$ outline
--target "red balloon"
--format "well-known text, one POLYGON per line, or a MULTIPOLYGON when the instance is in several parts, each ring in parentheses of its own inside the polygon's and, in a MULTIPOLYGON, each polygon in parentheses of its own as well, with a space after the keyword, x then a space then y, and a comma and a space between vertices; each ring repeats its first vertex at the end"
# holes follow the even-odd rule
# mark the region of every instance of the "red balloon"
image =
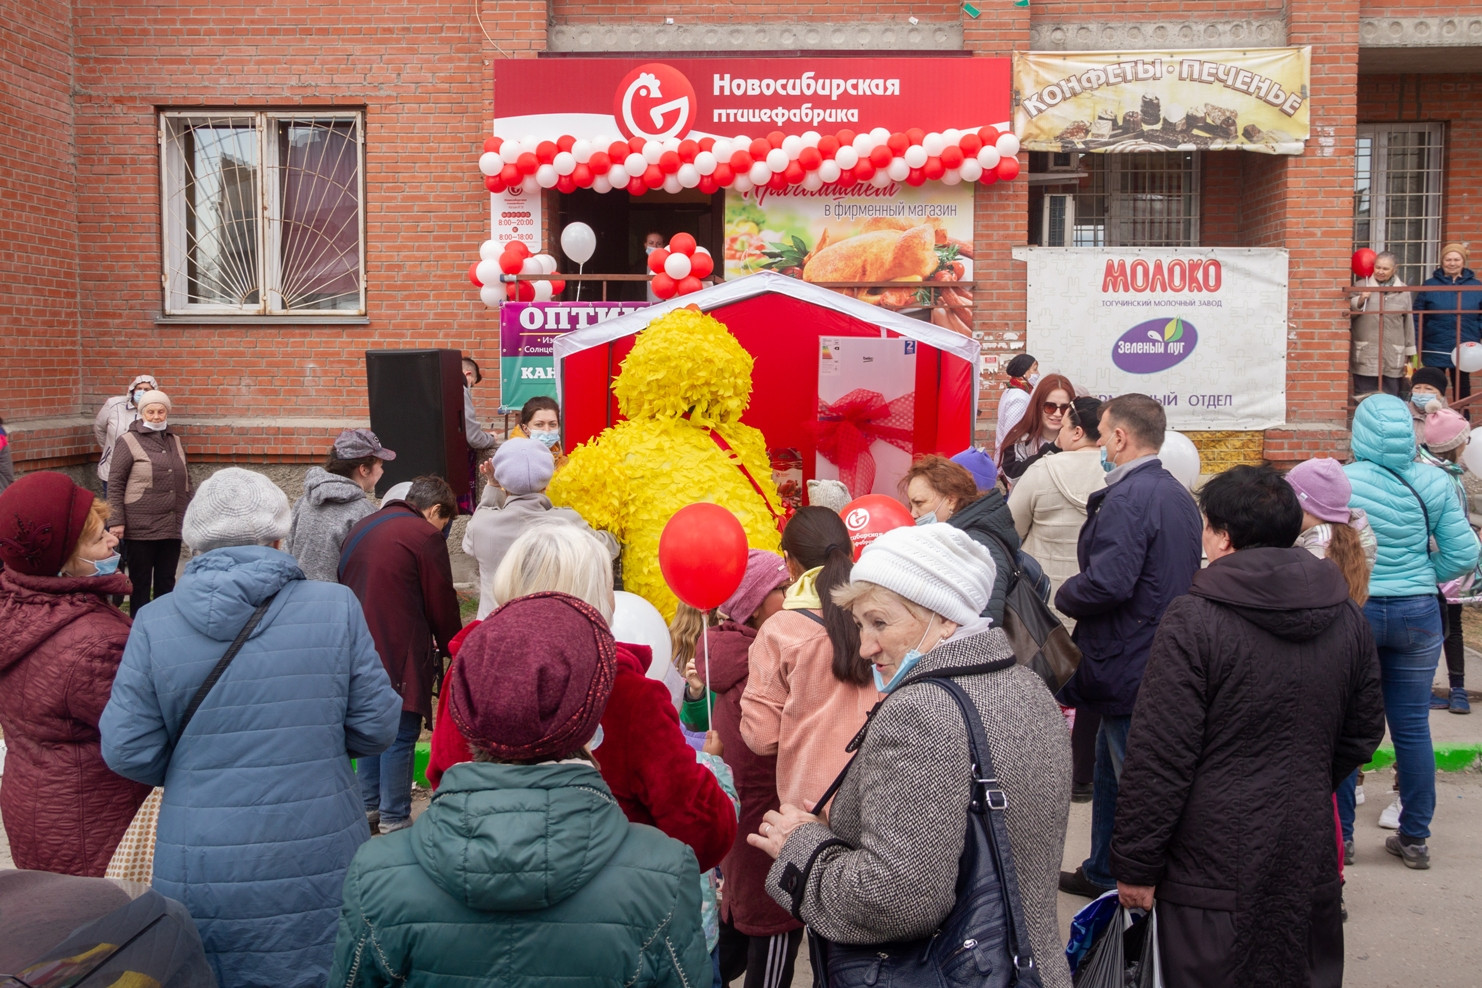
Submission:
POLYGON ((796 162, 807 171, 817 170, 823 161, 823 155, 820 149, 815 147, 805 147, 800 152, 796 162))
POLYGON ((906 180, 906 184, 914 187, 918 187, 922 185, 926 179, 924 169, 914 168, 909 170, 906 180))
POLYGON ((633 153, 628 142, 622 141, 615 141, 608 146, 607 153, 609 157, 612 161, 621 162, 627 158, 629 154, 633 153))
POLYGON ((703 502, 686 506, 673 515, 661 534, 658 551, 661 570, 667 584, 680 600, 705 612, 724 602, 738 589, 745 574, 748 551, 746 534, 741 524, 729 510, 716 504, 703 502))
POLYGON ((658 166, 661 172, 667 175, 677 172, 682 163, 683 163, 679 154, 673 151, 666 151, 661 154, 659 159, 658 166))
POLYGON ((995 145, 1000 133, 997 129, 991 126, 983 126, 977 133, 978 138, 982 141, 982 146, 991 146, 995 145))
POLYGON ((791 161, 786 167, 783 173, 784 177, 789 184, 798 184, 804 179, 805 175, 804 166, 798 161, 791 161))
MULTIPOLYGON (((854 185, 857 181, 856 169, 842 169, 839 178, 835 184, 841 187, 846 187, 854 185)), ((873 166, 871 166, 871 174, 873 174, 873 166)))
POLYGON ((710 177, 718 187, 722 188, 730 186, 734 179, 736 172, 732 165, 722 162, 717 164, 715 170, 710 177))
POLYGON ((702 194, 715 194, 721 187, 714 176, 715 175, 701 176, 697 187, 702 194))
MULTIPOLYGON (((857 135, 851 130, 845 129, 837 132, 836 139, 839 146, 852 145, 857 135)), ((819 145, 822 146, 822 140, 819 145)))
POLYGON ((713 272, 714 266, 713 257, 709 254, 696 251, 691 258, 691 274, 697 278, 702 279, 709 276, 713 272))
POLYGON ((729 164, 734 173, 741 173, 748 172, 754 163, 754 159, 752 155, 744 150, 736 150, 729 160, 729 164))
POLYGON ((476 287, 483 287, 483 283, 478 278, 476 272, 479 262, 475 261, 470 264, 468 271, 468 277, 471 283, 476 287))
POLYGON ((642 154, 644 147, 647 142, 646 138, 635 136, 629 140, 627 145, 629 150, 628 153, 635 153, 642 154))
POLYGON ((507 274, 518 274, 522 267, 524 258, 511 250, 511 249, 507 248, 499 257, 498 262, 501 271, 507 274))
POLYGON ((555 187, 558 192, 569 194, 575 191, 577 186, 571 175, 559 176, 555 187))
POLYGON ((716 142, 715 138, 709 137, 704 137, 699 140, 698 145, 700 151, 712 151, 716 142))
POLYGON ((497 136, 491 136, 484 141, 483 150, 487 153, 497 153, 500 149, 504 140, 497 136))
POLYGON ((680 253, 688 256, 694 253, 696 246, 695 238, 687 232, 678 232, 671 237, 668 247, 670 253, 680 253))
POLYGON ((998 181, 998 175, 997 166, 992 169, 985 169, 978 180, 978 184, 983 185, 991 185, 998 181))
POLYGON ((922 170, 927 180, 938 180, 944 175, 946 169, 943 157, 929 157, 922 170))
POLYGON ((861 552, 881 534, 892 529, 914 525, 914 520, 907 509, 897 499, 881 494, 869 494, 851 501, 840 512, 850 537, 855 562, 859 560, 861 552))
POLYGON ((700 279, 692 274, 680 280, 677 285, 676 291, 675 295, 685 295, 700 291, 704 286, 700 279))
POLYGON ((592 167, 587 164, 577 164, 570 176, 576 186, 582 188, 589 188, 592 184, 594 176, 592 167))
POLYGON ((506 184, 499 175, 484 176, 484 183, 488 191, 492 193, 498 193, 504 191, 506 184))
POLYGON ((665 248, 661 248, 648 255, 647 264, 649 270, 656 274, 663 272, 665 263, 669 255, 669 250, 665 248))
POLYGON ((512 301, 516 301, 518 298, 518 285, 514 283, 510 283, 505 286, 507 300, 512 301))
POLYGON ((681 162, 688 163, 693 162, 700 149, 700 145, 695 141, 691 139, 685 139, 680 142, 677 152, 681 162))
POLYGON ((517 288, 518 289, 517 296, 519 301, 524 302, 531 302, 535 301, 534 287, 533 282, 527 281, 519 282, 517 288))
POLYGON ((510 240, 504 249, 507 252, 512 252, 517 256, 521 258, 529 257, 532 253, 527 245, 522 240, 510 240))
POLYGON ((1020 165, 1016 157, 1002 157, 995 169, 998 180, 1008 182, 1016 178, 1020 171, 1020 165))
POLYGON ((896 156, 902 155, 912 143, 905 134, 897 132, 890 135, 885 146, 896 156))
POLYGON ((536 171, 541 163, 538 159, 536 154, 525 152, 519 155, 515 164, 522 175, 533 175, 536 171))
POLYGON ((893 159, 895 155, 891 148, 885 145, 878 145, 871 150, 867 160, 877 169, 886 168, 893 159))
POLYGON ((878 169, 870 158, 862 158, 856 165, 852 171, 857 182, 867 182, 872 178, 878 169))
POLYGON ((522 174, 517 166, 511 162, 503 166, 499 176, 501 180, 507 187, 521 184, 522 174))
POLYGON ((748 149, 750 154, 753 159, 763 159, 771 149, 771 146, 766 139, 758 138, 751 142, 748 149))
POLYGON ((780 129, 767 134, 767 140, 772 147, 780 148, 785 139, 785 135, 780 129))
POLYGON ((677 289, 677 284, 674 279, 661 271, 651 279, 650 286, 656 296, 662 299, 667 299, 673 296, 677 289))
POLYGON ((552 288, 552 295, 559 295, 564 289, 566 284, 563 279, 553 279, 550 280, 552 288))
POLYGON ((566 152, 570 152, 575 142, 575 137, 571 135, 563 135, 557 139, 557 146, 560 151, 566 152))
POLYGON ((535 157, 540 164, 548 164, 552 163, 554 156, 560 150, 555 142, 548 141, 542 141, 537 146, 534 153, 535 157))
POLYGON ((917 145, 921 144, 926 133, 922 128, 916 127, 908 129, 905 133, 908 140, 911 145, 917 145))
POLYGON ((1351 270, 1357 277, 1366 278, 1373 274, 1377 253, 1370 248, 1361 248, 1352 254, 1351 265, 1351 270))
POLYGON ((965 156, 976 156, 977 152, 983 147, 983 140, 975 133, 970 133, 962 136, 959 141, 958 145, 965 156))
POLYGON ((940 156, 940 160, 945 168, 955 168, 960 167, 966 157, 963 149, 957 145, 948 145, 943 150, 940 156))
POLYGON ((649 189, 642 177, 634 177, 630 179, 627 188, 629 194, 635 196, 643 196, 649 189))
POLYGON ((830 159, 834 157, 840 145, 839 139, 831 135, 825 135, 821 137, 817 146, 817 150, 823 159, 830 159))
POLYGON ((780 192, 784 191, 788 188, 789 184, 785 173, 774 173, 769 180, 767 184, 768 188, 774 191, 780 192))
POLYGON ((594 175, 604 175, 612 168, 612 161, 611 157, 607 152, 601 151, 596 151, 589 158, 587 164, 594 175))
POLYGON ((664 174, 661 168, 656 165, 649 165, 642 176, 644 182, 652 189, 660 188, 664 183, 664 174))

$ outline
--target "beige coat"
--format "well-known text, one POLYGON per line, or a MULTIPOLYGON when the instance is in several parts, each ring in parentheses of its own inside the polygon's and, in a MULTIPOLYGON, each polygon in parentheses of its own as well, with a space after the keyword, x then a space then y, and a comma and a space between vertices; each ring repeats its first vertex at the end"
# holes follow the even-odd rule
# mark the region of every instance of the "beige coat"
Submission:
MULTIPOLYGON (((1383 293, 1383 315, 1380 314, 1380 294, 1372 292, 1366 300, 1359 294, 1349 300, 1352 316, 1350 361, 1352 374, 1371 377, 1379 375, 1381 352, 1383 360, 1383 377, 1402 378, 1405 359, 1416 353, 1413 316, 1405 310, 1412 308, 1412 292, 1383 293)), ((1380 286, 1372 275, 1361 280, 1354 289, 1380 286)), ((1397 278, 1393 278, 1382 287, 1400 287, 1405 284, 1397 278)))
MULTIPOLYGON (((1030 465, 1014 486, 1008 501, 1025 552, 1038 561, 1051 583, 1051 599, 1067 579, 1078 572, 1077 543, 1080 530, 1086 520, 1087 500, 1091 493, 1105 486, 1106 473, 1102 466, 1098 447, 1089 447, 1047 456, 1030 465)), ((1073 629, 1075 621, 1056 611, 1067 629, 1073 629)))

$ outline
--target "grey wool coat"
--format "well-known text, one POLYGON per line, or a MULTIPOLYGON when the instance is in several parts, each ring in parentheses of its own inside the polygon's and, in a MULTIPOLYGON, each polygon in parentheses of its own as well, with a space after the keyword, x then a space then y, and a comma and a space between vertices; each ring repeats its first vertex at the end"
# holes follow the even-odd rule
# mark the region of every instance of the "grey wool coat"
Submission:
POLYGON ((305 474, 305 494, 293 504, 290 530, 283 549, 293 556, 308 579, 329 582, 338 582, 338 565, 345 536, 357 522, 377 510, 377 506, 353 480, 314 465, 305 474))
MULTIPOLYGON (((898 689, 879 708, 842 786, 829 807, 828 824, 805 824, 791 832, 767 879, 768 892, 785 908, 792 908, 793 896, 782 888, 783 875, 791 865, 803 873, 800 916, 815 931, 833 942, 860 945, 924 938, 936 930, 953 908, 958 865, 964 846, 971 775, 965 722, 951 696, 937 685, 918 682, 898 689), (837 838, 848 844, 817 850, 826 841, 837 838)), ((995 672, 963 676, 956 680, 978 706, 997 775, 1007 798, 1005 816, 1028 936, 1045 988, 1069 988, 1071 982, 1058 926, 1057 885, 1070 803, 1072 750, 1065 720, 1042 680, 1021 665, 995 672)), ((992 629, 940 644, 922 658, 913 675, 992 662, 1013 655, 1002 629, 992 629)))

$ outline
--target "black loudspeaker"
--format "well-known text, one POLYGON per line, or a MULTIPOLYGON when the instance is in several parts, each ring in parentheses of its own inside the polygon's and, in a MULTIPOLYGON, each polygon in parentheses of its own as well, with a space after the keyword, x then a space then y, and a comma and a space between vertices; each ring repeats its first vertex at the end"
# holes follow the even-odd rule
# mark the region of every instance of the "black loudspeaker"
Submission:
POLYGON ((457 496, 468 488, 470 479, 464 417, 464 380, 461 367, 461 352, 449 349, 424 349, 420 350, 370 350, 365 353, 371 427, 385 448, 397 453, 395 459, 385 463, 384 474, 375 491, 379 498, 393 485, 429 473, 445 478, 457 496))

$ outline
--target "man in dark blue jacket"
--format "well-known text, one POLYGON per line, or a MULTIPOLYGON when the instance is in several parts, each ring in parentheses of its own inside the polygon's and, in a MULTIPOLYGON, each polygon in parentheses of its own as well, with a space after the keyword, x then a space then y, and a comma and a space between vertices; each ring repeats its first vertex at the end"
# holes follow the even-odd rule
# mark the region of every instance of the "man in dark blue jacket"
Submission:
POLYGON ((1190 493, 1163 467, 1157 456, 1166 435, 1166 417, 1162 406, 1146 395, 1126 393, 1102 405, 1100 422, 1103 465, 1108 469, 1107 486, 1088 497, 1087 520, 1079 534, 1077 553, 1080 572, 1068 579, 1056 593, 1055 607, 1078 622, 1072 635, 1084 656, 1076 673, 1059 694, 1060 702, 1101 714, 1094 783, 1091 856, 1074 872, 1061 872, 1060 889, 1093 898, 1114 887, 1109 858, 1119 782, 1133 707, 1159 621, 1173 599, 1188 592, 1201 561, 1202 519, 1190 493))

